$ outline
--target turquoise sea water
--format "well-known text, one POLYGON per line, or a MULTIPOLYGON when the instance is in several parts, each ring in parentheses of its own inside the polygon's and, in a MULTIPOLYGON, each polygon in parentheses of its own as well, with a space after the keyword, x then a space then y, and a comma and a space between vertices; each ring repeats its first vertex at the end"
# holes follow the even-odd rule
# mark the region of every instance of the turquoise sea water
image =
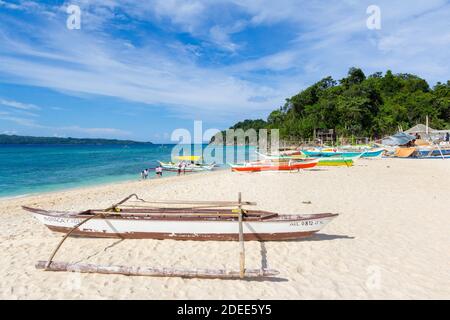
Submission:
MULTIPOLYGON (((65 145, 0 145, 0 197, 7 197, 66 189, 84 186, 139 179, 141 171, 145 168, 153 168, 158 165, 157 160, 170 161, 173 145, 154 145, 85 145, 81 146, 65 145)), ((149 178, 154 178, 154 171, 150 170, 149 178)), ((164 172, 163 176, 173 175, 173 172, 164 172)), ((247 147, 244 154, 248 157, 249 152, 247 147)))

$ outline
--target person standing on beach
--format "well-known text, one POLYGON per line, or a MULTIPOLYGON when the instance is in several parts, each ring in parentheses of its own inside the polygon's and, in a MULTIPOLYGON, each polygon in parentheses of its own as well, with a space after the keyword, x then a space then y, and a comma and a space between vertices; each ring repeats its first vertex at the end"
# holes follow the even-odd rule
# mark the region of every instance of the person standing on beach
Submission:
POLYGON ((155 170, 157 177, 161 178, 162 176, 162 170, 163 172, 161 165, 159 165, 159 166, 155 168, 155 170))
POLYGON ((182 166, 182 162, 178 163, 178 168, 177 175, 179 176, 181 174, 182 166))
POLYGON ((183 175, 185 175, 186 165, 186 164, 183 160, 181 164, 181 169, 183 173, 183 175))
POLYGON ((143 173, 144 175, 144 177, 142 178, 147 179, 148 175, 148 169, 144 169, 143 173))

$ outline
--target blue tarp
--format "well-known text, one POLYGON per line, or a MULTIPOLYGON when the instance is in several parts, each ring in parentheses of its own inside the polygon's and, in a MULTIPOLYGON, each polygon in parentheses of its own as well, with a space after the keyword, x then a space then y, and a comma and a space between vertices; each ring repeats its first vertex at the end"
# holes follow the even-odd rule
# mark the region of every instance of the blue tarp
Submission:
POLYGON ((413 135, 408 134, 403 132, 399 132, 392 136, 383 139, 382 142, 383 145, 393 146, 404 145, 413 140, 417 138, 413 135))

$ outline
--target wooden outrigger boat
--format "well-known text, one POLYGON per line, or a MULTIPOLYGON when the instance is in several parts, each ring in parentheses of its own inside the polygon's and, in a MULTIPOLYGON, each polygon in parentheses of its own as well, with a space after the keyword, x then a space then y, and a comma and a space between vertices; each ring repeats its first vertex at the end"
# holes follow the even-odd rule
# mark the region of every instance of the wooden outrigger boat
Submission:
POLYGON ((352 158, 358 157, 365 158, 372 158, 381 156, 384 151, 385 150, 381 148, 376 148, 378 149, 374 149, 362 151, 357 151, 335 150, 327 150, 329 151, 321 150, 301 150, 304 154, 310 157, 329 157, 352 158))
MULTIPOLYGON (((213 170, 216 165, 215 163, 207 164, 200 162, 201 158, 200 156, 180 156, 176 159, 180 161, 185 161, 186 164, 183 170, 185 172, 196 172, 209 171, 213 170)), ((158 161, 162 168, 167 171, 172 171, 176 172, 180 169, 178 163, 158 161)))
POLYGON ((306 160, 292 160, 270 161, 259 161, 249 162, 242 164, 229 164, 232 171, 243 172, 250 172, 273 171, 291 171, 303 169, 313 168, 318 164, 319 160, 317 159, 308 159, 306 160))
MULTIPOLYGON (((22 208, 32 213, 36 219, 53 231, 67 233, 78 224, 87 219, 90 219, 71 234, 75 236, 111 238, 158 239, 189 240, 213 240, 217 241, 230 240, 238 240, 236 229, 238 214, 230 209, 188 208, 169 208, 125 207, 117 207, 111 212, 103 210, 88 210, 80 212, 71 212, 51 211, 27 207, 22 208)), ((303 215, 285 215, 259 210, 249 210, 244 212, 244 240, 257 240, 261 241, 280 240, 292 240, 310 236, 318 231, 337 215, 333 214, 303 215)))
MULTIPOLYGON (((319 158, 318 166, 345 166, 349 167, 354 165, 354 158, 346 158, 332 157, 327 157, 325 158, 319 158)), ((355 157, 355 158, 359 158, 360 157, 355 157)))
POLYGON ((221 201, 217 202, 205 201, 146 201, 133 194, 114 205, 103 210, 87 210, 79 212, 66 212, 37 209, 23 206, 23 209, 32 213, 37 219, 53 231, 66 233, 47 261, 40 261, 36 264, 36 268, 48 271, 63 271, 150 276, 216 278, 232 279, 241 278, 261 278, 277 275, 279 271, 267 269, 245 269, 244 240, 267 241, 292 240, 310 236, 317 232, 338 215, 331 213, 309 215, 285 215, 259 210, 243 210, 242 205, 256 205, 251 202, 242 202, 240 192, 238 202, 221 201), (61 245, 70 236, 114 238, 163 239, 186 240, 239 240, 240 246, 240 271, 202 269, 190 270, 184 269, 114 266, 106 266, 90 264, 59 262, 53 260, 61 245), (157 208, 147 205, 161 203, 183 205, 196 203, 197 207, 183 207, 157 208), (126 202, 134 196, 141 205, 127 205, 126 202), (238 205, 237 209, 223 209, 238 205))
MULTIPOLYGON (((215 165, 216 164, 208 164, 210 165, 202 164, 189 164, 185 166, 184 171, 187 172, 197 172, 210 171, 214 169, 215 165)), ((178 172, 179 168, 178 164, 171 162, 166 162, 158 161, 161 166, 164 170, 169 171, 178 172)))

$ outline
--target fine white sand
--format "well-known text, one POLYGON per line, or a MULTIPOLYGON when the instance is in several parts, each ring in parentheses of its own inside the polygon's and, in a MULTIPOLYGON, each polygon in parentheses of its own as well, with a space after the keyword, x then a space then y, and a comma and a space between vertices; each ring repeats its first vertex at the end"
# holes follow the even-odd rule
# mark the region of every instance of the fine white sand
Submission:
MULTIPOLYGON (((450 299, 450 160, 434 160, 378 159, 374 160, 360 160, 355 167, 327 167, 296 173, 232 173, 227 170, 210 173, 123 183, 31 196, 0 201, 0 299, 61 299, 65 298, 110 299, 200 299, 208 298, 251 299, 375 299, 379 298, 396 299, 450 299), (279 270, 279 278, 272 281, 210 280, 193 279, 136 277, 109 275, 47 272, 34 269, 36 260, 46 260, 62 236, 50 231, 21 209, 21 204, 49 209, 76 210, 107 207, 134 192, 147 199, 236 200, 238 191, 243 192, 243 199, 258 202, 258 208, 284 213, 309 213, 336 212, 341 214, 318 234, 309 240, 285 242, 246 242, 246 263, 249 268, 266 267, 279 270)), ((239 247, 237 242, 215 242, 97 239, 70 238, 66 241, 55 260, 64 261, 139 266, 226 268, 239 270, 239 247)))

